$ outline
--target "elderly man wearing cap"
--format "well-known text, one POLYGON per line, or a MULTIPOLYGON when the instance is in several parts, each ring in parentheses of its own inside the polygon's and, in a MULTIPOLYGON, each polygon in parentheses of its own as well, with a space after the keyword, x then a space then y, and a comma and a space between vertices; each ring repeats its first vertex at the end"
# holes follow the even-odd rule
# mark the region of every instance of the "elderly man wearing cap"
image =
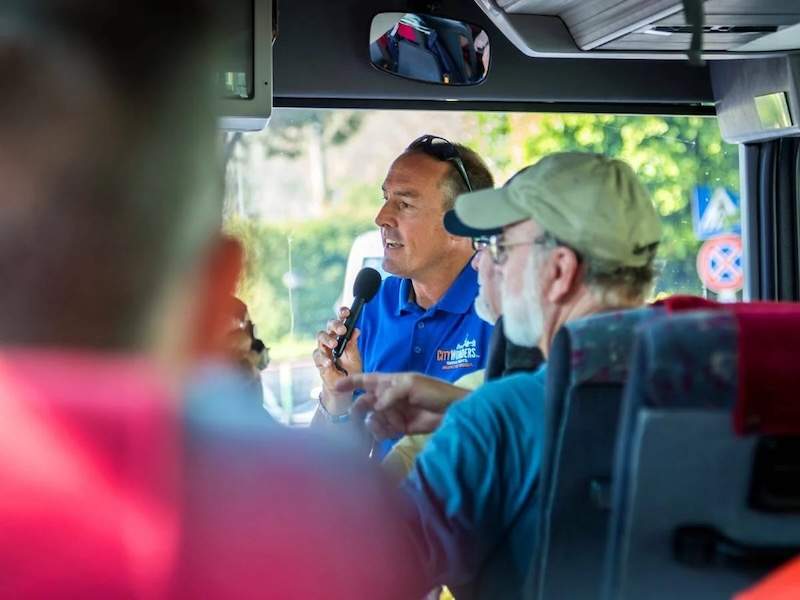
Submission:
MULTIPOLYGON (((359 402, 374 410, 381 425, 410 433, 436 430, 402 488, 415 507, 410 523, 425 551, 430 577, 471 598, 520 598, 527 568, 534 549, 535 505, 542 446, 546 369, 545 365, 533 374, 518 374, 483 385, 468 396, 445 383, 418 375, 360 375, 341 382, 340 387, 357 386, 367 390, 359 402)), ((488 247, 501 279, 501 297, 507 337, 516 344, 540 347, 545 356, 558 329, 567 322, 606 310, 642 305, 653 284, 655 256, 661 233, 659 218, 647 194, 627 163, 596 154, 560 153, 549 156, 517 173, 503 188, 460 195, 455 208, 457 217, 469 228, 485 230, 503 227, 503 234, 493 237, 488 247)))

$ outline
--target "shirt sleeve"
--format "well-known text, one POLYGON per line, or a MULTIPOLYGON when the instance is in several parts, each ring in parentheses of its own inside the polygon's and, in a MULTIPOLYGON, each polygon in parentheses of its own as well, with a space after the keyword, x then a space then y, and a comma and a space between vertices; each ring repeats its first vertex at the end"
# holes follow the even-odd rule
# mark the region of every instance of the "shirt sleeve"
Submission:
POLYGON ((414 508, 411 526, 423 554, 422 559, 432 580, 449 585, 460 585, 472 579, 509 528, 521 507, 520 498, 531 491, 531 471, 538 470, 538 465, 531 465, 532 430, 525 430, 524 419, 533 395, 543 396, 543 383, 540 378, 527 374, 486 384, 450 409, 441 425, 417 459, 415 468, 402 487, 414 508))
MULTIPOLYGON (((393 480, 401 482, 409 475, 413 468, 416 458, 422 451, 430 438, 431 434, 404 435, 391 449, 382 462, 384 468, 393 480)), ((484 373, 483 368, 461 377, 453 385, 471 390, 475 390, 483 383, 484 373)))

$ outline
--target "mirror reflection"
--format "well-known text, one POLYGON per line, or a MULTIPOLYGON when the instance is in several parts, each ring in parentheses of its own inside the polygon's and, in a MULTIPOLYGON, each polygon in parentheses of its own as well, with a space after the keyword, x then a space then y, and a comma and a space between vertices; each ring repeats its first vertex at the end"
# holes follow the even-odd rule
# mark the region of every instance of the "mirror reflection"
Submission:
POLYGON ((485 31, 475 25, 443 17, 409 13, 380 13, 373 18, 370 40, 370 57, 373 65, 386 72, 419 81, 438 83, 448 85, 473 85, 481 82, 488 72, 490 52, 489 39, 485 31))

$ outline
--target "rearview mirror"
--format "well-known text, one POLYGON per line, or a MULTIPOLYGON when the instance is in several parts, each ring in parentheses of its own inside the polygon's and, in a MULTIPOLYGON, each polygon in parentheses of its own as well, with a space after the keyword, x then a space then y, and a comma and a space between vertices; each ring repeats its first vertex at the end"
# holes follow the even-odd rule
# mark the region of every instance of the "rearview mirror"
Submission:
POLYGON ((372 65, 385 72, 414 80, 449 85, 474 85, 480 83, 486 76, 489 66, 490 47, 487 33, 476 25, 437 16, 409 13, 380 13, 373 18, 370 36, 370 57, 372 65))

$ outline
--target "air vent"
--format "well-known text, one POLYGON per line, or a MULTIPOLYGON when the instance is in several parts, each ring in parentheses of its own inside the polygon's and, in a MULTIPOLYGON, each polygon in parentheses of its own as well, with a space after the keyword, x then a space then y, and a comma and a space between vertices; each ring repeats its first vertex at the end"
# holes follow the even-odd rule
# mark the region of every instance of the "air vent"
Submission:
MULTIPOLYGON (((776 26, 737 26, 711 25, 702 27, 704 34, 764 34, 776 32, 779 28, 776 26)), ((678 26, 657 26, 649 28, 645 33, 658 35, 677 34, 692 34, 694 29, 690 26, 684 25, 678 26)))

